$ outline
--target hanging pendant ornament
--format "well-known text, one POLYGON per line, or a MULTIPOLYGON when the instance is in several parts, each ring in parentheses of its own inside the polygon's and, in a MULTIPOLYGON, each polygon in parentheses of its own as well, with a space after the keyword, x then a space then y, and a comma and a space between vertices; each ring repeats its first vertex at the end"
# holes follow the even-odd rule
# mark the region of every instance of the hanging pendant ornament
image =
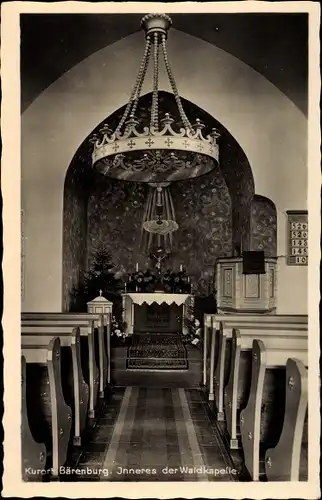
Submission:
POLYGON ((148 218, 143 223, 143 227, 145 231, 163 236, 176 231, 179 227, 175 219, 174 211, 172 201, 170 197, 170 193, 165 191, 166 185, 156 185, 152 184, 152 188, 155 190, 152 196, 149 200, 146 212, 148 214, 148 218))

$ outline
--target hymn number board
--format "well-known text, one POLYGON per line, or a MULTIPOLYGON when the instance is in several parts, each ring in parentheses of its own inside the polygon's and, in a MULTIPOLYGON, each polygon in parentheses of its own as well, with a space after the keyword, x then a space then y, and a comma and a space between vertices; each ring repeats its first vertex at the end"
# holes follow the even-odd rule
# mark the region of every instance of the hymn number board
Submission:
POLYGON ((308 265, 308 213, 305 211, 287 211, 288 219, 288 250, 287 261, 288 265, 308 265))

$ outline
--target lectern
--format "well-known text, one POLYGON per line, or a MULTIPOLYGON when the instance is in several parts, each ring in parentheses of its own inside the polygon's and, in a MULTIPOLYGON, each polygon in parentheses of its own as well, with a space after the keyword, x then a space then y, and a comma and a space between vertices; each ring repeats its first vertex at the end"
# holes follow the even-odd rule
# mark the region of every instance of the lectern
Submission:
POLYGON ((264 258, 263 269, 256 271, 256 266, 253 271, 249 271, 249 266, 245 266, 245 259, 242 257, 234 257, 232 258, 221 258, 217 260, 216 275, 217 301, 218 313, 237 314, 243 313, 254 314, 272 314, 276 313, 276 294, 277 282, 276 278, 277 270, 277 258, 264 258))

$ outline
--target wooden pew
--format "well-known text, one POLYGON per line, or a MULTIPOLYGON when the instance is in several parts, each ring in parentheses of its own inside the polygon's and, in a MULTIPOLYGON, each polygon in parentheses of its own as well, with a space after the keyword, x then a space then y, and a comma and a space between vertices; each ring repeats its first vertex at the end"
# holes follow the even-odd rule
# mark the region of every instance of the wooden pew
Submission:
POLYGON ((62 387, 65 401, 69 406, 73 408, 73 444, 77 446, 81 446, 81 436, 85 428, 88 409, 89 397, 89 388, 84 380, 81 365, 80 338, 80 331, 79 327, 73 328, 69 325, 64 327, 60 326, 59 331, 54 333, 48 332, 48 326, 44 325, 39 326, 27 325, 22 325, 22 345, 40 345, 47 346, 53 338, 57 336, 60 340, 62 360, 61 359, 62 379, 62 387))
POLYGON ((100 376, 100 372, 98 368, 99 359, 98 350, 98 336, 94 329, 94 324, 93 320, 86 320, 78 319, 78 326, 72 318, 62 319, 60 317, 59 322, 47 319, 43 320, 23 320, 22 327, 26 333, 28 327, 30 332, 37 330, 43 332, 46 328, 46 332, 58 335, 66 332, 66 328, 70 332, 75 326, 80 329, 80 348, 82 373, 86 383, 89 387, 89 395, 88 418, 93 419, 95 418, 98 399, 100 376))
POLYGON ((308 351, 304 349, 293 349, 289 340, 283 348, 265 347, 264 342, 260 340, 254 340, 252 352, 252 373, 250 393, 246 408, 241 412, 240 419, 241 436, 245 465, 253 480, 257 481, 265 475, 265 454, 268 449, 275 447, 281 436, 285 410, 285 391, 286 365, 289 358, 297 359, 307 366, 308 351))
POLYGON ((41 325, 46 325, 52 328, 51 332, 55 333, 54 329, 63 326, 69 325, 73 327, 79 326, 81 334, 81 344, 84 345, 84 337, 88 337, 88 361, 89 369, 85 367, 82 359, 82 366, 84 370, 85 381, 89 384, 90 392, 89 418, 95 418, 96 398, 98 389, 99 395, 103 399, 107 383, 108 365, 111 361, 107 359, 104 338, 104 319, 101 314, 83 313, 22 313, 22 324, 26 326, 41 325), (94 329, 96 324, 97 330, 94 329))
MULTIPOLYGON (((307 327, 305 325, 297 330, 292 329, 294 325, 284 324, 278 329, 271 329, 266 325, 262 325, 263 329, 253 330, 246 330, 232 329, 232 340, 231 359, 228 383, 224 389, 224 409, 228 433, 230 437, 230 445, 231 449, 237 449, 239 446, 238 433, 238 418, 240 410, 244 408, 248 400, 251 380, 251 355, 252 345, 254 338, 262 340, 267 347, 284 347, 290 344, 292 348, 299 349, 308 349, 307 327)), ((219 363, 223 366, 225 357, 225 351, 221 351, 219 363)), ((220 390, 223 390, 224 382, 223 378, 217 373, 220 383, 220 390)), ((226 343, 228 336, 230 339, 230 333, 226 330, 222 332, 226 343)), ((223 400, 219 400, 220 406, 223 400)))
POLYGON ((47 458, 47 456, 45 444, 36 442, 30 430, 26 398, 26 361, 23 355, 21 358, 21 388, 22 392, 21 421, 22 454, 22 477, 24 481, 40 481, 44 478, 41 472, 45 469, 47 458))
POLYGON ((286 364, 286 397, 284 421, 281 435, 278 444, 273 448, 267 450, 265 456, 266 469, 265 470, 268 481, 294 481, 307 480, 307 419, 308 397, 308 373, 307 369, 301 361, 289 358, 286 364))
POLYGON ((46 470, 51 469, 51 479, 59 479, 59 470, 66 462, 68 446, 70 438, 72 419, 72 409, 66 405, 63 395, 61 381, 61 357, 60 340, 56 337, 51 340, 48 346, 30 345, 22 345, 22 354, 26 361, 26 392, 27 412, 29 416, 30 429, 36 441, 45 443, 47 451, 47 457, 46 470))
MULTIPOLYGON (((214 395, 212 399, 215 401, 217 420, 224 421, 225 417, 224 406, 227 402, 227 407, 229 410, 229 400, 232 405, 236 398, 236 394, 224 395, 224 389, 226 384, 230 389, 233 383, 231 379, 236 361, 233 350, 232 336, 233 328, 238 329, 242 337, 247 336, 251 339, 249 349, 251 349, 252 339, 274 335, 279 336, 307 336, 307 316, 285 315, 235 315, 237 316, 213 315, 213 332, 220 332, 219 339, 215 342, 218 346, 218 360, 214 365, 213 375, 209 374, 214 380, 214 395)), ((249 354, 245 353, 248 348, 243 348, 239 365, 245 373, 249 364, 249 354)), ((238 446, 233 427, 230 433, 232 437, 231 447, 234 448, 238 446)), ((244 396, 247 391, 247 387, 243 390, 244 396)), ((238 346, 237 347, 237 353, 239 353, 238 346)), ((235 406, 232 411, 235 412, 235 406)))

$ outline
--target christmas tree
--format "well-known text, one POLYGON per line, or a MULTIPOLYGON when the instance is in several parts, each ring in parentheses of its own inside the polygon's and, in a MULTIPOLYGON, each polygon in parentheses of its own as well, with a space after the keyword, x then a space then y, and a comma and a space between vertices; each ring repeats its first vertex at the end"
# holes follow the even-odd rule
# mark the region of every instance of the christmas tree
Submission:
POLYGON ((122 288, 122 284, 121 280, 115 277, 115 273, 113 271, 114 266, 111 261, 111 257, 107 250, 103 247, 98 249, 94 255, 93 262, 90 270, 82 273, 82 278, 81 283, 78 287, 73 289, 74 304, 71 310, 86 311, 87 303, 99 295, 100 291, 105 298, 111 301, 116 305, 119 301, 120 297, 119 293, 122 288))

